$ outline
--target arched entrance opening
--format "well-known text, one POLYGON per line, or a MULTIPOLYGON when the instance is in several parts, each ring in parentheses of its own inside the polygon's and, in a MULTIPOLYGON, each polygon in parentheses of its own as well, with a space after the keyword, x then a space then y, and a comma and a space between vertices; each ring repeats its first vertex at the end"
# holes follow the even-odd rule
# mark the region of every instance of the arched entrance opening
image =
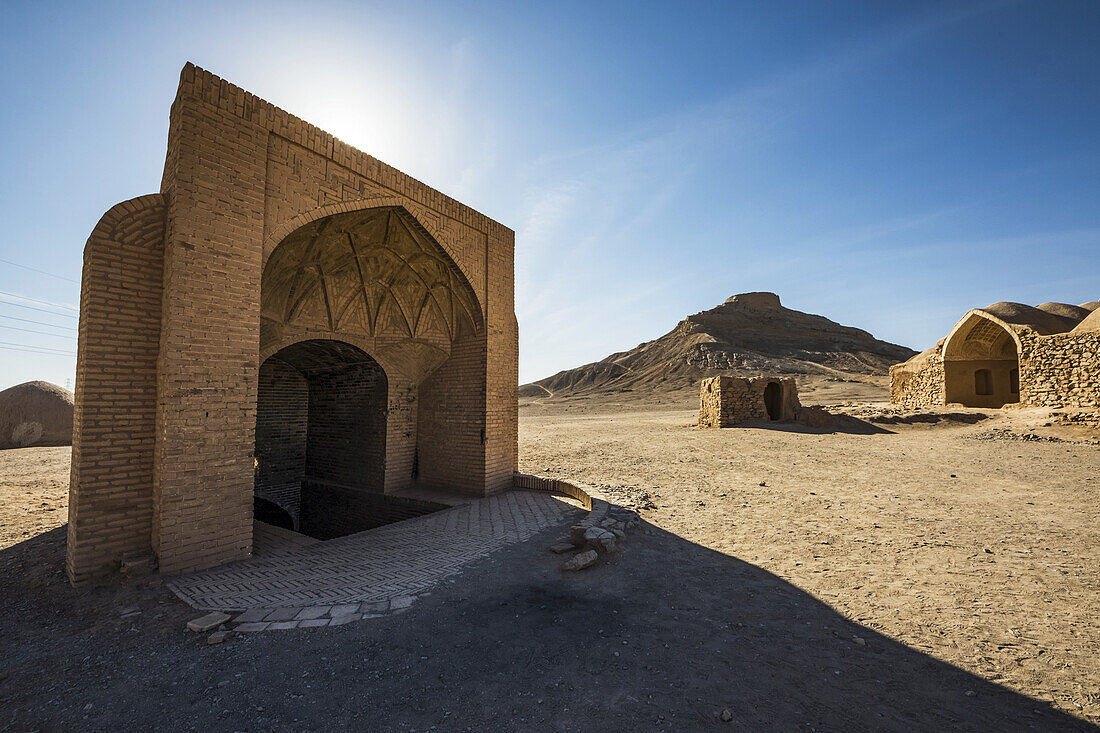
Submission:
POLYGON ((972 312, 949 336, 943 347, 945 401, 971 407, 997 408, 1020 401, 1019 362, 1016 338, 1006 327, 991 318, 972 312))
POLYGON ((486 331, 477 295, 449 254, 404 207, 387 206, 333 214, 315 219, 291 231, 268 253, 261 281, 260 356, 256 442, 257 460, 256 493, 289 511, 299 532, 326 540, 405 518, 412 493, 423 499, 426 492, 483 494, 485 481, 486 331))
MULTIPOLYGON (((380 365, 364 351, 350 344, 332 340, 306 340, 286 346, 261 363, 257 396, 255 497, 257 509, 270 503, 288 513, 293 528, 318 539, 327 539, 362 530, 372 524, 375 505, 371 498, 383 492, 385 474, 387 377, 380 365)), ((257 510, 256 519, 265 521, 257 510)))
POLYGON ((769 420, 775 421, 782 419, 782 389, 780 384, 775 382, 769 382, 766 386, 764 392, 764 401, 766 410, 769 420))

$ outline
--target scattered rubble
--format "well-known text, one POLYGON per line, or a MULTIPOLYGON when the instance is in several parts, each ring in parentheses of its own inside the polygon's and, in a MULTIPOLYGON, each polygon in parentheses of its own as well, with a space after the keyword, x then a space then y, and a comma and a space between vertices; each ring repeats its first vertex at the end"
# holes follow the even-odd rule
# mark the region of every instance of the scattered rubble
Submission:
POLYGON ((963 436, 972 440, 995 440, 1041 442, 1054 443, 1070 443, 1075 442, 1055 436, 1037 434, 1033 432, 1020 433, 1009 428, 991 428, 990 430, 963 436))
POLYGON ((598 554, 594 549, 577 554, 562 566, 562 571, 574 571, 583 569, 589 567, 597 562, 598 554))
POLYGON ((563 565, 562 570, 566 571, 577 570, 592 566, 603 556, 613 553, 619 547, 619 543, 625 539, 627 530, 637 527, 640 522, 637 512, 619 507, 609 507, 605 515, 595 517, 571 527, 569 539, 557 542, 550 547, 551 551, 560 554, 573 550, 582 550, 563 565))

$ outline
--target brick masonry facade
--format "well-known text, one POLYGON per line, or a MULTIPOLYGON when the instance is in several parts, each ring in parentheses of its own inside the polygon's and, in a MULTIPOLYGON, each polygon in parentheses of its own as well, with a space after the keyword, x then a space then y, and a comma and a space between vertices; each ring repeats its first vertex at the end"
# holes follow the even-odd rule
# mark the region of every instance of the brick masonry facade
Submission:
POLYGON ((744 378, 728 376, 717 376, 701 380, 699 427, 727 427, 750 421, 761 420, 795 420, 798 416, 800 405, 795 381, 789 378, 767 377, 744 378))
POLYGON ((971 311, 952 332, 952 336, 942 341, 934 348, 890 369, 892 404, 914 409, 957 403, 981 407, 998 407, 1010 403, 1028 407, 1100 408, 1100 332, 1072 330, 1043 336, 1025 325, 1008 323, 978 311, 971 311), (1010 360, 963 360, 951 358, 951 339, 967 336, 960 328, 974 315, 997 326, 1011 337, 1014 353, 1010 360), (975 371, 986 368, 995 379, 989 390, 996 399, 990 402, 983 395, 975 394, 975 371), (996 382, 998 364, 1005 364, 1001 371, 1016 371, 1016 383, 1009 388, 1010 396, 996 395, 1001 386, 996 382))
POLYGON ((162 572, 182 573, 245 557, 251 549, 254 489, 277 491, 278 465, 261 481, 255 456, 258 400, 294 387, 261 383, 261 363, 284 348, 306 340, 333 340, 356 347, 381 367, 386 380, 378 399, 385 455, 380 477, 363 468, 352 483, 330 483, 378 493, 424 485, 483 496, 511 487, 518 446, 518 331, 514 310, 514 232, 222 79, 188 64, 170 114, 168 150, 160 193, 120 204, 105 215, 85 246, 67 566, 71 580, 80 582, 116 571, 127 557, 155 556, 162 572), (311 268, 293 268, 308 258, 311 268))

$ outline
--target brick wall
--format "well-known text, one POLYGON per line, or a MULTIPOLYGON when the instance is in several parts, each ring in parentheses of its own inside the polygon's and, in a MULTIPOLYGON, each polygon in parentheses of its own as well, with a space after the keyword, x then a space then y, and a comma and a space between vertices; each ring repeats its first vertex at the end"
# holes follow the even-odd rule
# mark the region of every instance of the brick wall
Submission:
MULTIPOLYGON (((422 373, 393 380, 387 399, 397 418, 386 430, 393 449, 388 490, 410 485, 414 462, 426 483, 482 494, 507 488, 516 463, 518 338, 514 310, 514 232, 498 223, 218 77, 187 64, 170 114, 168 142, 161 192, 166 203, 157 349, 155 425, 143 430, 140 441, 153 442, 151 543, 164 573, 195 570, 246 556, 250 552, 260 358, 261 284, 265 260, 295 229, 327 216, 375 207, 399 207, 446 253, 474 294, 477 332, 458 339, 445 363, 421 385, 422 373)), ((84 470, 72 486, 72 505, 86 518, 69 533, 74 548, 98 534, 98 544, 123 543, 145 531, 111 524, 114 510, 98 501, 84 470)), ((104 395, 85 400, 85 413, 109 413, 114 407, 104 395)), ((80 348, 97 345, 112 334, 93 330, 82 331, 80 348)), ((368 350, 389 371, 391 345, 376 343, 368 350)), ((104 486, 121 490, 131 482, 122 475, 110 476, 105 464, 104 486)), ((119 412, 145 405, 138 399, 118 403, 119 412)), ((74 580, 98 573, 69 570, 74 580)), ((84 288, 95 295, 98 283, 86 280, 84 288)), ((323 336, 356 342, 343 334, 330 333, 323 336)))
POLYGON ((152 555, 154 425, 156 402, 156 365, 160 325, 165 204, 161 195, 147 195, 115 206, 102 217, 85 246, 81 293, 71 473, 69 510, 67 571, 75 583, 118 568, 124 558, 152 555))
POLYGON ((309 396, 306 477, 313 482, 328 482, 351 486, 373 493, 383 493, 385 455, 387 386, 385 377, 377 363, 362 363, 309 375, 309 396))
POLYGON ((388 397, 386 435, 385 484, 384 488, 385 494, 411 488, 414 484, 416 465, 418 400, 419 388, 399 373, 388 377, 389 393, 388 397))
POLYGON ((258 379, 260 269, 263 243, 264 183, 268 131, 239 116, 227 85, 213 82, 198 84, 194 67, 186 67, 169 122, 170 158, 163 190, 168 202, 163 313, 158 372, 158 391, 154 543, 162 572, 172 573, 193 570, 248 556, 251 548, 255 411, 258 379))
POLYGON ((480 495, 485 493, 485 341, 474 335, 468 334, 454 342, 450 358, 420 385, 418 405, 417 460, 417 482, 420 486, 480 495))
POLYGON ((291 365, 273 356, 262 364, 259 371, 257 422, 256 427, 256 455, 255 494, 272 502, 286 510, 297 523, 300 505, 301 485, 305 477, 309 386, 306 378, 291 365))

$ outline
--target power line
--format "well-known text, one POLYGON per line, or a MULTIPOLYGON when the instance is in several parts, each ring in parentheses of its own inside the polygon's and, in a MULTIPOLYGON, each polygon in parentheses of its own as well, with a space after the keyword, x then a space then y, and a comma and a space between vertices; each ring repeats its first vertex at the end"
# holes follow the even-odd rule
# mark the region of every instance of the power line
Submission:
POLYGON ((37 307, 0 299, 0 305, 9 305, 45 313, 60 317, 78 318, 78 315, 74 314, 62 313, 37 307))
POLYGON ((25 332, 45 336, 49 336, 71 340, 78 338, 74 335, 54 334, 46 332, 14 326, 8 326, 0 324, 0 328, 25 332))
POLYGON ((66 326, 17 317, 0 314, 0 318, 28 323, 56 328, 68 331, 75 331, 76 329, 70 326, 66 326))
POLYGON ((65 352, 41 350, 32 348, 16 347, 0 346, 0 350, 22 352, 37 353, 46 355, 63 356, 75 356, 75 352, 65 352))
POLYGON ((41 300, 3 291, 0 291, 0 295, 11 297, 30 302, 70 311, 78 312, 79 309, 73 306, 41 300))
POLYGON ((49 272, 0 258, 0 262, 30 271, 57 278, 62 280, 79 284, 79 281, 74 279, 49 272))
POLYGON ((66 351, 55 349, 43 348, 35 347, 27 345, 8 342, 0 342, 0 347, 8 350, 25 351, 55 355, 76 356, 75 352, 66 351))

